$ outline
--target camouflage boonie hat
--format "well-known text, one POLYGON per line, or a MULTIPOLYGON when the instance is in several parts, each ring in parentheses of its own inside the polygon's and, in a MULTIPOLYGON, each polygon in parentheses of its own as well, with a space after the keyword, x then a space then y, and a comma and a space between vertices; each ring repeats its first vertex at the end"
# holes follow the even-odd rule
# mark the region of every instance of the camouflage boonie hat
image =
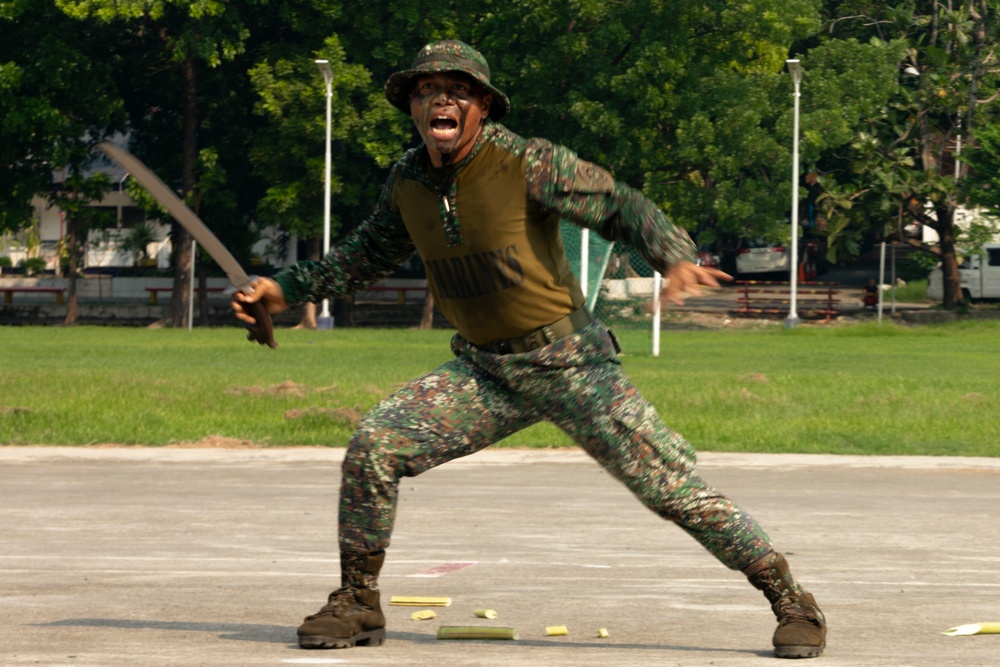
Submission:
POLYGON ((487 61, 479 52, 469 45, 459 40, 445 40, 429 44, 422 48, 414 60, 410 69, 394 73, 388 79, 384 88, 385 95, 389 102, 405 113, 410 114, 410 95, 412 79, 423 74, 441 72, 461 72, 471 76, 493 96, 489 117, 497 122, 510 111, 510 102, 506 95, 490 83, 490 70, 487 61))

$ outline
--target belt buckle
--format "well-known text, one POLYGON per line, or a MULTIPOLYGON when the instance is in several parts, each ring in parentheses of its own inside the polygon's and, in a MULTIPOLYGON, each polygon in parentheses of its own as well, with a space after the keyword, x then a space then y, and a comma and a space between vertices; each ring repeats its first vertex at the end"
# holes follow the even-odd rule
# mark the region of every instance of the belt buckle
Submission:
POLYGON ((524 336, 523 341, 527 352, 536 350, 547 345, 549 341, 547 333, 542 329, 538 329, 524 336))

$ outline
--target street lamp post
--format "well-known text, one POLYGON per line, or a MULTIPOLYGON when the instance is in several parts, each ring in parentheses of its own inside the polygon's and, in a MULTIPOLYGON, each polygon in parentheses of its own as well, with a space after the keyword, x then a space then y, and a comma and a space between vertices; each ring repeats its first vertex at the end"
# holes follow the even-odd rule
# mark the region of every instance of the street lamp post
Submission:
POLYGON ((956 183, 959 181, 961 173, 961 164, 960 159, 962 147, 962 111, 960 108, 957 113, 957 128, 956 145, 954 155, 955 164, 954 173, 954 179, 956 183))
MULTIPOLYGON (((330 248, 331 179, 332 164, 331 155, 332 90, 333 73, 328 60, 319 59, 315 61, 324 79, 326 88, 326 130, 325 155, 324 223, 323 256, 328 255, 330 248)), ((329 310, 329 299, 323 299, 321 313, 317 320, 317 329, 333 329, 333 319, 329 310)))
MULTIPOLYGON (((885 283, 884 279, 885 269, 885 240, 881 242, 879 277, 879 285, 877 305, 878 323, 881 327, 883 317, 884 295, 882 287, 885 283)), ((890 274, 891 294, 892 298, 891 305, 892 316, 896 314, 896 240, 894 240, 891 249, 890 263, 891 262, 890 274)), ((902 68, 902 73, 909 77, 921 77, 920 71, 912 65, 908 65, 902 68)), ((959 165, 956 160, 955 171, 957 181, 959 165)), ((961 116, 959 111, 959 132, 961 127, 961 116)), ((960 150, 961 137, 959 133, 958 141, 960 150)), ((902 231, 897 229, 898 234, 902 231)))
POLYGON ((802 72, 799 59, 790 59, 785 61, 794 85, 793 142, 792 169, 792 189, 791 232, 790 249, 791 253, 790 272, 790 298, 789 311, 786 320, 786 328, 795 328, 799 322, 797 311, 798 261, 798 216, 799 202, 798 198, 799 178, 799 113, 800 85, 802 72))

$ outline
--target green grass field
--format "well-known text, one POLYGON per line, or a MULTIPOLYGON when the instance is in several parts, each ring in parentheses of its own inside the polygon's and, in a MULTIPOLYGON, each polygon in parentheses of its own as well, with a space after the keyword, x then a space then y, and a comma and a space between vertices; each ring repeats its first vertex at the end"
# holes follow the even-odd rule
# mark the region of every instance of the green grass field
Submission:
MULTIPOLYGON (((95 444, 164 445, 234 439, 266 446, 309 445, 344 446, 359 415, 398 386, 449 359, 449 331, 339 329, 332 331, 279 331, 280 348, 274 352, 246 342, 237 328, 183 330, 88 327, 0 327, 0 444, 80 445, 95 444)), ((667 422, 701 450, 867 454, 1000 456, 1000 438, 996 424, 1000 399, 1000 322, 983 322, 903 328, 891 324, 711 331, 663 331, 660 358, 649 356, 650 332, 623 331, 623 366, 667 422)), ((558 447, 572 444, 558 429, 543 423, 503 441, 502 446, 558 447)))

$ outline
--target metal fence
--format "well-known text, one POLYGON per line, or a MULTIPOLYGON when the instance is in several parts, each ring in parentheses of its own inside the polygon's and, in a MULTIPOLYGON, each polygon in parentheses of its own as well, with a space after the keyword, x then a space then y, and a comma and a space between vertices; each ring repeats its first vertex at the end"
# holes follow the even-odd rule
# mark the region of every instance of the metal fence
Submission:
POLYGON ((616 329, 640 329, 651 328, 653 332, 653 355, 658 354, 659 307, 658 292, 661 279, 633 248, 622 245, 617 246, 598 235, 563 221, 561 230, 564 246, 572 268, 580 278, 586 274, 586 281, 581 279, 587 298, 587 305, 597 318, 616 329))

